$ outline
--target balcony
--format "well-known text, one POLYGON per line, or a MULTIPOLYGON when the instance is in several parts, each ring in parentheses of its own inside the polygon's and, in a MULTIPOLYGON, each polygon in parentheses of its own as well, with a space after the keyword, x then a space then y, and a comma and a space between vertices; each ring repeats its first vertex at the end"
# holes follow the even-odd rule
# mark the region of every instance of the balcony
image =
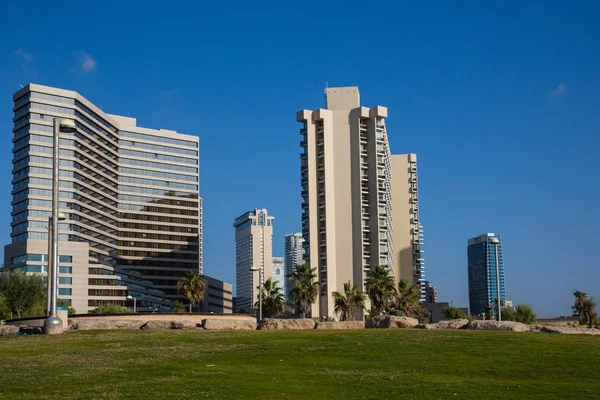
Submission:
POLYGON ((306 147, 307 145, 307 141, 305 140, 301 140, 300 142, 300 146, 302 147, 306 147))

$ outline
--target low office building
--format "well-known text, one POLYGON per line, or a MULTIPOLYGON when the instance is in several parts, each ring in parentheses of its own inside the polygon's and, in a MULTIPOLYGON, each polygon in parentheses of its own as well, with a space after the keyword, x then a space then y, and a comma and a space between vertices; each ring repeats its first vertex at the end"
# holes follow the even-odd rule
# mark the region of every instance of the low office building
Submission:
POLYGON ((202 312, 215 313, 224 313, 229 314, 233 312, 233 289, 231 284, 205 275, 203 277, 206 281, 207 286, 201 308, 202 312))

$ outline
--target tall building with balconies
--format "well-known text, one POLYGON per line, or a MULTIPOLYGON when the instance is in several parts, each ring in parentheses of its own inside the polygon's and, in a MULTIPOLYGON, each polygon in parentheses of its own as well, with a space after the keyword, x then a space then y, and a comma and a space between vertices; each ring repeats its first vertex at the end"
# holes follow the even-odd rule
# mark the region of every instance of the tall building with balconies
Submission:
POLYGON ((420 286, 422 300, 425 300, 425 265, 423 245, 423 227, 419 218, 418 180, 417 169, 417 154, 400 154, 391 156, 391 166, 393 179, 392 192, 392 204, 394 223, 394 227, 399 227, 393 231, 395 265, 399 266, 399 276, 412 284, 416 284, 420 286))
POLYGON ((261 284, 261 268, 263 272, 262 278, 266 280, 272 277, 273 264, 272 249, 273 216, 269 216, 266 209, 254 209, 243 214, 234 220, 236 251, 236 307, 238 312, 243 311, 250 313, 255 303, 258 299, 258 288, 261 284), (254 272, 249 269, 259 269, 254 272))
POLYGON ((290 292, 292 289, 292 283, 287 278, 287 276, 291 275, 295 269, 296 265, 304 263, 304 249, 303 247, 304 239, 301 232, 297 233, 286 234, 284 238, 284 292, 286 301, 289 301, 290 297, 290 292))
POLYGON ((503 303, 506 299, 502 240, 500 234, 490 233, 486 233, 468 240, 467 254, 468 258, 468 278, 469 300, 469 311, 471 315, 479 315, 485 312, 486 308, 490 307, 495 316, 496 311, 493 305, 498 297, 496 274, 496 245, 492 244, 492 239, 496 238, 501 242, 497 245, 498 255, 498 262, 500 293, 500 299, 503 303))
POLYGON ((301 140, 302 229, 305 262, 316 268, 321 286, 320 295, 312 310, 312 316, 334 316, 332 292, 343 291, 343 284, 349 281, 364 289, 368 273, 375 265, 386 265, 398 282, 401 277, 415 283, 412 236, 416 232, 418 238, 418 213, 415 222, 409 201, 416 198, 416 185, 411 189, 411 171, 409 162, 395 173, 395 165, 400 168, 400 161, 395 162, 390 150, 385 122, 387 108, 380 106, 369 108, 361 106, 357 87, 326 88, 326 109, 298 111, 297 120, 302 123, 301 140), (412 257, 404 257, 407 250, 412 257), (396 218, 396 207, 401 217, 396 218), (416 222, 417 229, 410 228, 416 222))
POLYGON ((5 269, 33 273, 45 273, 48 265, 48 222, 52 208, 51 193, 53 130, 53 118, 69 118, 75 121, 78 130, 72 133, 60 133, 59 142, 60 163, 59 208, 67 219, 59 224, 59 297, 69 301, 78 312, 85 312, 107 302, 128 306, 127 295, 136 296, 139 308, 169 310, 174 299, 183 297, 177 293, 176 282, 189 271, 202 273, 202 210, 199 195, 199 141, 197 137, 162 129, 157 130, 138 127, 135 119, 106 113, 76 92, 38 85, 31 83, 14 94, 12 222, 12 243, 5 247, 5 269))

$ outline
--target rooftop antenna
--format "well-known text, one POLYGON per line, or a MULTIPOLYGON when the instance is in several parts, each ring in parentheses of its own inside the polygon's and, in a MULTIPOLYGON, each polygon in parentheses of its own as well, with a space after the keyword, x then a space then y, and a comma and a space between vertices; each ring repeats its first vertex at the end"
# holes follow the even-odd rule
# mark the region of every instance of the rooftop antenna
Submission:
POLYGON ((21 84, 18 85, 22 88, 23 88, 25 87, 21 84))

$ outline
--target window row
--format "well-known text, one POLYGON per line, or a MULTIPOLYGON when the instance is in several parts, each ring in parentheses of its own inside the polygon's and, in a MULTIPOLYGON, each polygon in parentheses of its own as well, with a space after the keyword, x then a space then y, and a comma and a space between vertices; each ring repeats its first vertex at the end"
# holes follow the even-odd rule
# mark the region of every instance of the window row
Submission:
POLYGON ((165 172, 153 171, 145 170, 137 168, 119 167, 119 172, 123 174, 129 174, 162 178, 195 182, 198 180, 197 176, 189 175, 185 175, 173 173, 165 172))
POLYGON ((165 181, 155 180, 154 179, 136 178, 124 176, 120 176, 118 181, 122 182, 138 184, 146 185, 159 186, 167 186, 170 188, 176 188, 180 189, 193 190, 197 191, 198 187, 197 185, 181 183, 165 181))
POLYGON ((185 192, 180 192, 171 190, 157 189, 125 185, 119 185, 119 191, 135 193, 147 194, 160 196, 164 196, 185 197, 191 193, 185 192))
POLYGON ((157 151, 169 152, 189 156, 196 157, 199 153, 195 150, 191 150, 176 148, 171 147, 140 142, 136 142, 127 140, 122 140, 122 139, 118 141, 120 145, 134 147, 142 149, 157 151))
POLYGON ((188 141, 183 140, 151 135, 139 133, 129 132, 123 131, 119 133, 121 137, 135 139, 151 141, 161 143, 163 143, 184 146, 197 148, 198 143, 194 142, 188 141))
POLYGON ((193 167, 179 166, 171 164, 160 163, 140 160, 136 160, 123 158, 119 161, 124 164, 151 168, 162 169, 177 171, 191 173, 197 173, 198 169, 193 167))
POLYGON ((30 106, 32 110, 38 110, 55 113, 59 113, 69 115, 75 115, 75 110, 71 108, 67 108, 63 107, 49 105, 32 102, 30 106))

